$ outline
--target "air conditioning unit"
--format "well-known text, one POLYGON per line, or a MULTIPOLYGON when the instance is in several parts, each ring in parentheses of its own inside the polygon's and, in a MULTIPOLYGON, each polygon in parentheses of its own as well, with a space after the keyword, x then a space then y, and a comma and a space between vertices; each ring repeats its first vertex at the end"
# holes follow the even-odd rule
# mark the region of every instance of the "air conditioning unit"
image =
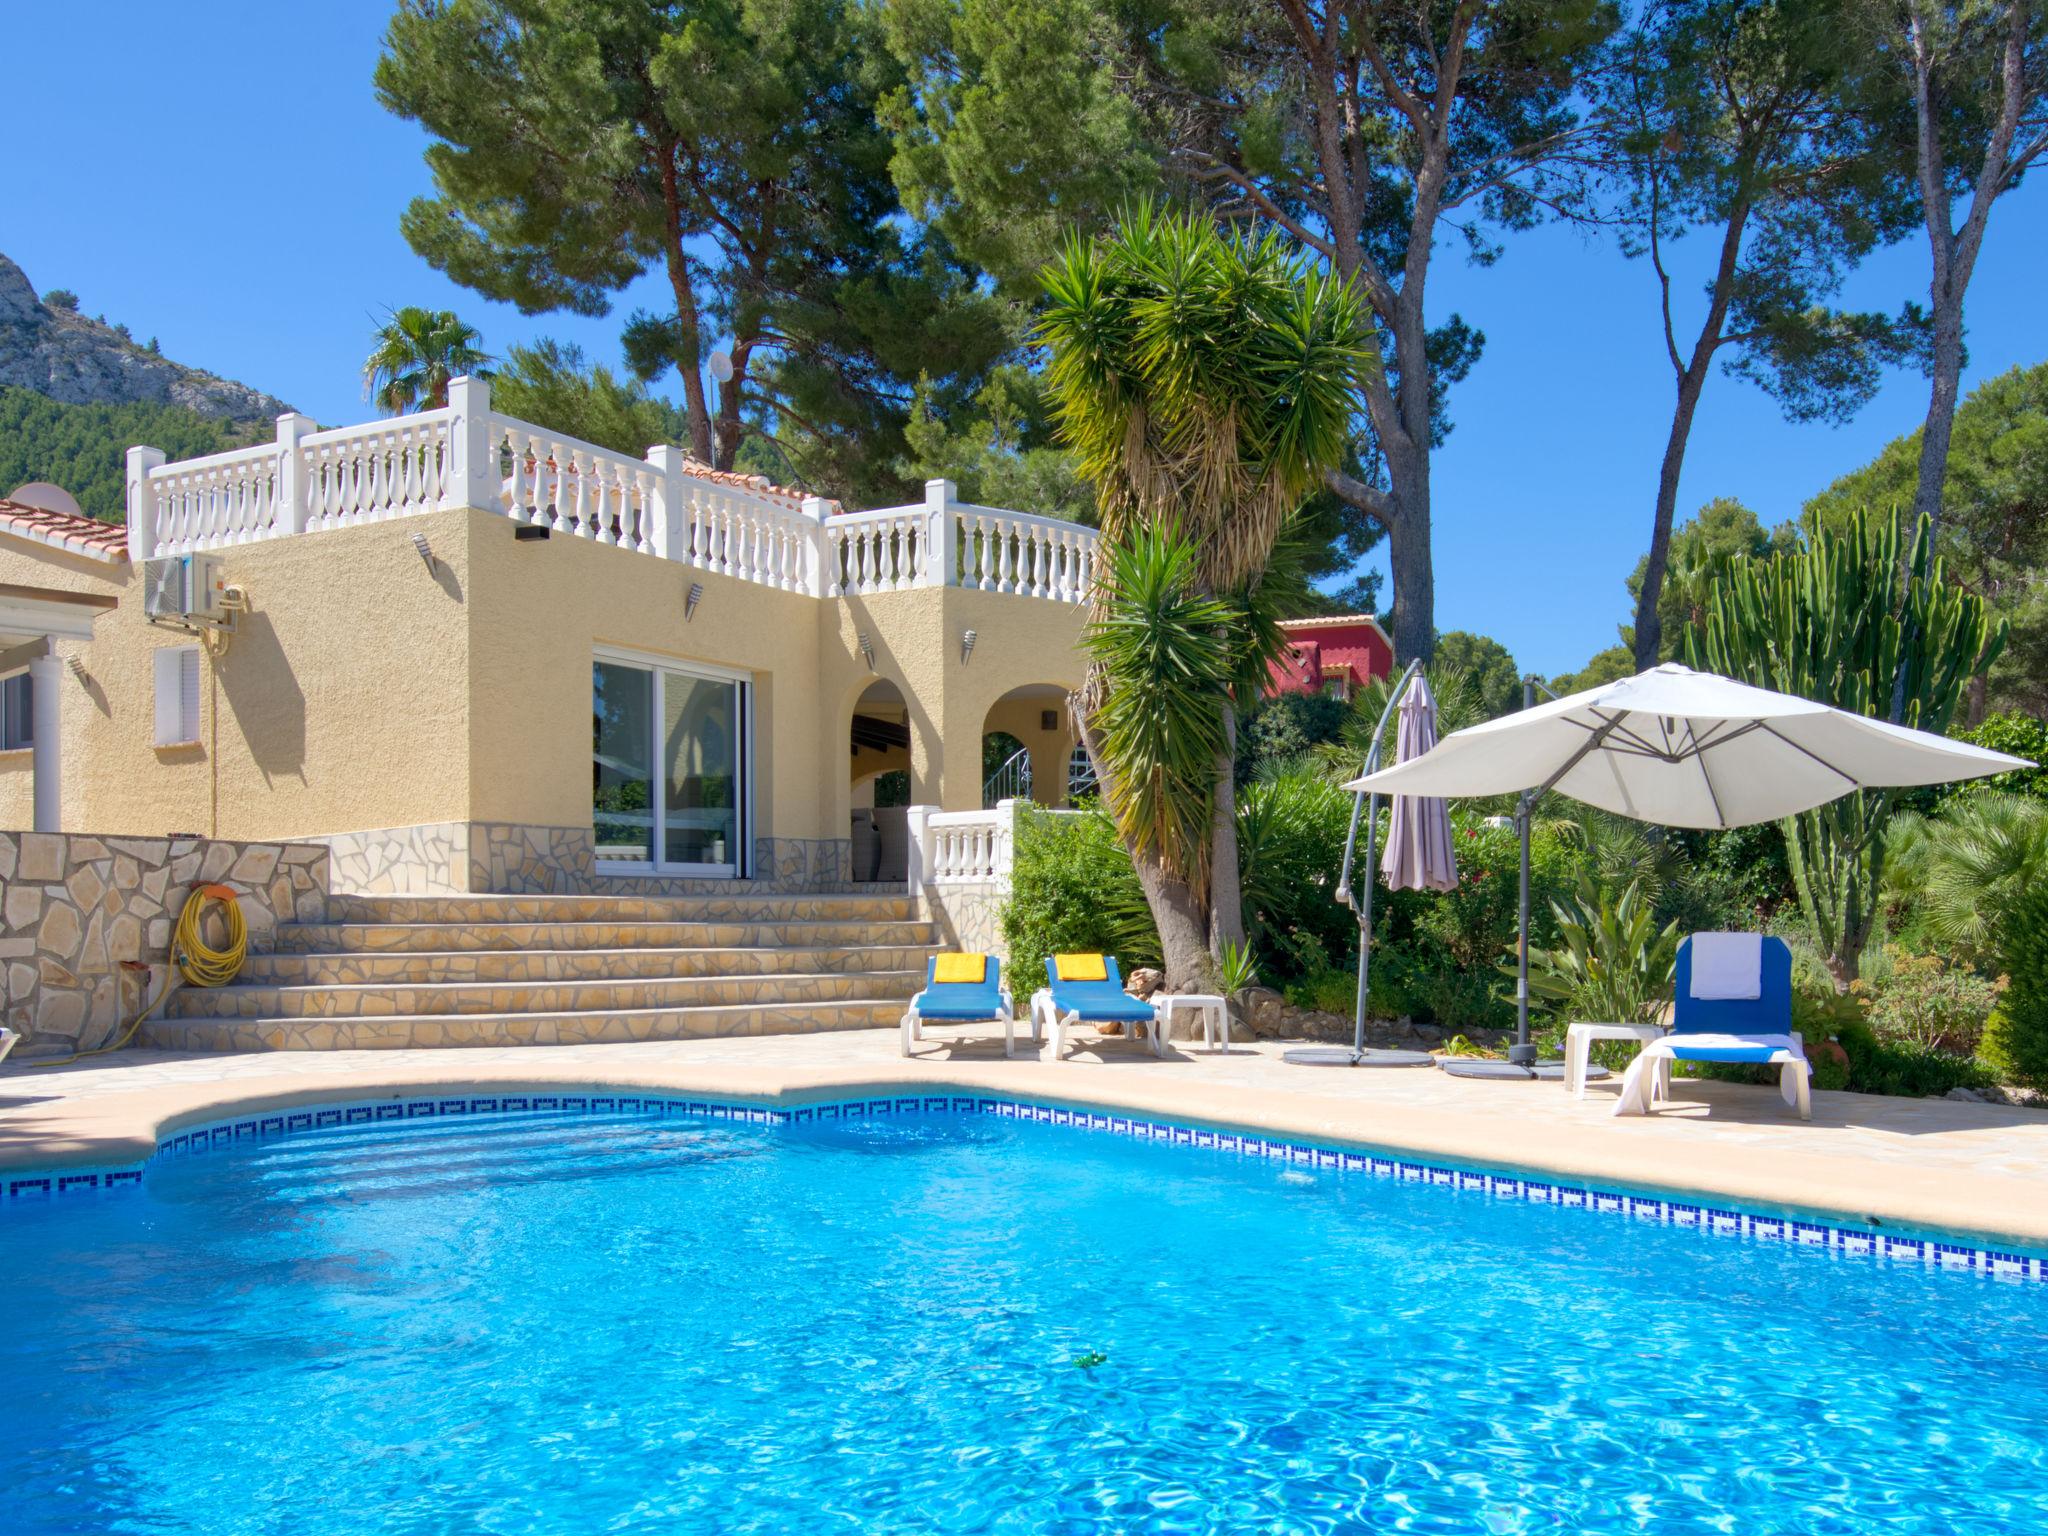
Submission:
POLYGON ((149 560, 143 564, 143 590, 145 615, 152 620, 221 623, 227 621, 226 586, 221 559, 213 554, 195 553, 149 560))

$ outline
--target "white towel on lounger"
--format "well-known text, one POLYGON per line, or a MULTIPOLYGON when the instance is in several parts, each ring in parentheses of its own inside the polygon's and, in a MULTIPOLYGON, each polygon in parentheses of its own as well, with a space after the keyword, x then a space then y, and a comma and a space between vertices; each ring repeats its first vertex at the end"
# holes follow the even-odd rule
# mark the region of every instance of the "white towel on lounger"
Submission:
POLYGON ((1690 994, 1695 1000, 1757 1000, 1761 994, 1761 936, 1754 933, 1696 933, 1691 940, 1690 994))

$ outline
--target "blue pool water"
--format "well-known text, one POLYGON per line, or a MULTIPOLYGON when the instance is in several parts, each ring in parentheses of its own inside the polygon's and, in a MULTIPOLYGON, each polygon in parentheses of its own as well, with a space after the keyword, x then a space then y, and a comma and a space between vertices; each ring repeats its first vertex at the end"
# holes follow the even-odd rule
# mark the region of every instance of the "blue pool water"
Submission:
POLYGON ((332 1130, 157 1164, 141 1190, 0 1215, 0 1529, 12 1536, 78 1533, 1082 1532, 2017 1533, 2048 1527, 2048 1287, 1876 1263, 1056 1127, 948 1114, 813 1128, 550 1114, 332 1130))

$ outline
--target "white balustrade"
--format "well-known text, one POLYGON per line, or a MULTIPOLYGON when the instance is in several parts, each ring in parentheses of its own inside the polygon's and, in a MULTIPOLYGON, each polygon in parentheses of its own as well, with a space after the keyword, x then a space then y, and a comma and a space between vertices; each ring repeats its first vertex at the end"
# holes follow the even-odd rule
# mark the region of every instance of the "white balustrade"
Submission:
POLYGON ((1002 509, 959 504, 953 508, 958 519, 959 585, 1070 602, 1087 600, 1099 536, 1095 530, 1059 520, 1002 509))
POLYGON ((808 591, 813 580, 806 557, 817 523, 768 500, 694 476, 682 475, 677 491, 682 511, 676 545, 668 551, 669 557, 721 574, 785 590, 808 591))
POLYGON ((650 554, 656 552, 652 513, 659 474, 649 463, 511 418, 494 415, 489 420, 489 447, 496 452, 502 477, 499 503, 513 520, 609 546, 619 546, 650 554))
POLYGON ((444 408, 379 422, 307 434, 296 439, 296 464, 303 514, 299 526, 311 531, 378 522, 439 509, 446 495, 451 463, 451 410, 444 408))
POLYGON ((280 461, 276 445, 263 445, 147 470, 145 492, 154 509, 154 554, 168 555, 245 543, 270 537, 277 531, 280 461))
POLYGON ((899 507, 829 517, 824 526, 828 544, 826 564, 827 596, 856 595, 896 591, 928 584, 924 557, 928 520, 924 507, 899 507))
POLYGON ((515 521, 603 544, 671 559, 740 580, 819 597, 859 596, 946 584, 1076 603, 1087 600, 1096 556, 1096 531, 1059 520, 957 502, 950 481, 929 481, 925 503, 840 515, 813 498, 799 511, 774 498, 690 472, 679 449, 656 446, 641 460, 492 412, 486 381, 457 379, 445 407, 359 426, 320 431, 296 413, 279 417, 276 442, 170 465, 146 447, 130 450, 128 471, 130 549, 136 560, 465 507, 502 511, 515 521))
POLYGON ((928 884, 985 884, 1008 880, 1014 843, 1014 802, 1006 801, 989 810, 966 812, 932 812, 922 818, 921 835, 920 871, 928 884))

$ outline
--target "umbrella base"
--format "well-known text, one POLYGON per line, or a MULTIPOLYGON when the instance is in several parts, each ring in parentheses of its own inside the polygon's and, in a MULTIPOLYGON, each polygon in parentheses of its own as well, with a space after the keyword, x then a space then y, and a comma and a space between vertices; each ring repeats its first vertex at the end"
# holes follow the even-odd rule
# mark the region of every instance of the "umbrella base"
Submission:
MULTIPOLYGON (((1477 1058, 1446 1057, 1439 1062, 1441 1069, 1450 1076, 1488 1080, 1525 1080, 1564 1081, 1565 1071, 1562 1063, 1550 1062, 1527 1066, 1514 1062, 1477 1058)), ((1587 1082, 1600 1080, 1610 1076, 1608 1069, 1589 1063, 1585 1074, 1587 1082)))
POLYGON ((1428 1067, 1435 1064, 1436 1058, 1427 1052, 1370 1048, 1360 1051, 1345 1047, 1298 1047, 1283 1053, 1283 1061, 1297 1065, 1338 1067, 1428 1067))

